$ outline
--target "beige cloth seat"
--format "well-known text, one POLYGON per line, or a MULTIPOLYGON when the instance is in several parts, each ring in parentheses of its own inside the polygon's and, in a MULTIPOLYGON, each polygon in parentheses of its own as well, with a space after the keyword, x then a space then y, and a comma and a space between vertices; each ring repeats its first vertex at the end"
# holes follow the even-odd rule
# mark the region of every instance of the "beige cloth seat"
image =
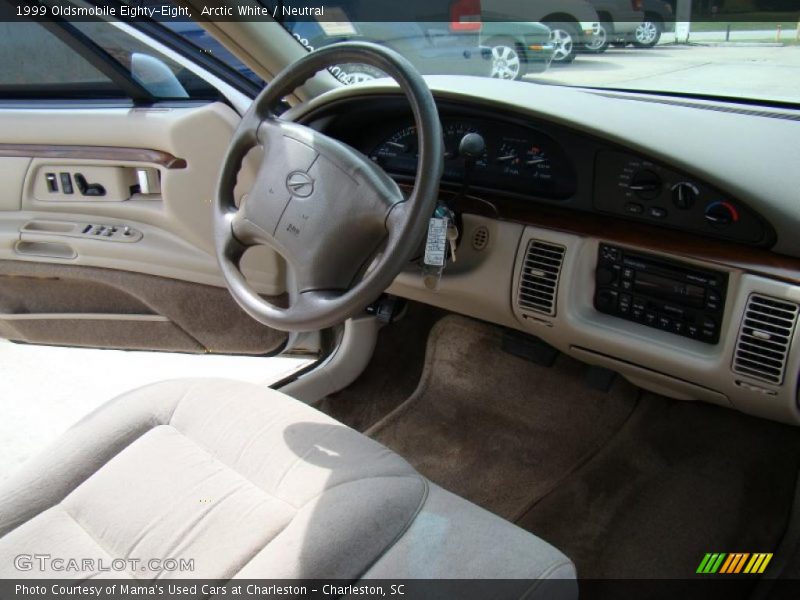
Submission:
POLYGON ((551 597, 556 580, 559 595, 576 596, 576 585, 562 585, 576 576, 572 563, 556 549, 528 533, 427 481, 400 457, 369 438, 276 391, 245 383, 211 379, 169 381, 138 389, 113 400, 81 421, 45 452, 0 485, 0 577, 132 577, 142 580, 157 578, 329 578, 355 580, 362 578, 517 578, 533 580, 532 587, 551 597), (68 573, 50 568, 19 572, 14 566, 14 556, 44 554, 63 559, 140 559, 144 565, 119 572, 68 573), (194 559, 192 572, 172 571, 146 564, 151 559, 194 559))

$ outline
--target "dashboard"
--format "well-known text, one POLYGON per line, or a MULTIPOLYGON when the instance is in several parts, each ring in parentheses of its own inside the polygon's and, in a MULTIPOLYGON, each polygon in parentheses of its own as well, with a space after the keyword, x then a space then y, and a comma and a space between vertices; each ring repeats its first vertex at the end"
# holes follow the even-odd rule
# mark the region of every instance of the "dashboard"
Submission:
MULTIPOLYGON (((445 165, 442 181, 443 187, 480 196, 512 198, 528 206, 543 203, 586 212, 611 215, 621 220, 631 221, 769 248, 775 241, 775 230, 766 220, 733 193, 723 190, 700 177, 646 155, 546 121, 527 119, 509 113, 500 117, 474 105, 440 102, 439 107, 444 137, 445 165), (476 157, 465 157, 459 150, 460 143, 467 134, 477 134, 483 142, 483 150, 476 157)), ((415 124, 403 101, 388 98, 381 102, 358 103, 323 125, 326 133, 347 143, 366 155, 399 181, 411 181, 417 169, 418 154, 415 124)))
MULTIPOLYGON (((410 263, 387 292, 523 331, 584 362, 613 370, 642 388, 681 400, 700 400, 789 423, 799 425, 800 336, 794 333, 800 314, 800 240, 794 232, 800 224, 795 193, 800 187, 800 173, 785 168, 797 147, 800 118, 742 108, 616 97, 585 91, 491 81, 477 91, 471 81, 449 77, 433 87, 444 132, 445 164, 439 200, 454 213, 458 227, 457 260, 449 260, 438 284, 431 288, 418 264, 410 263), (465 137, 476 134, 483 139, 482 152, 466 155, 459 149, 465 137)), ((402 184, 412 183, 418 160, 413 119, 403 99, 391 86, 375 85, 337 91, 306 107, 297 119, 359 150, 402 184)))

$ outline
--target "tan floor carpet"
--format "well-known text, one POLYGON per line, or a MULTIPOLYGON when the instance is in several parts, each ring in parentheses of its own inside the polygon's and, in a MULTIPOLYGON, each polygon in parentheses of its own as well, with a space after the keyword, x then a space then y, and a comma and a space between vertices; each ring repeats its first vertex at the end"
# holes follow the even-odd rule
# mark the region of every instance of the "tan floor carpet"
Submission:
POLYGON ((503 517, 514 520, 602 447, 625 423, 636 404, 637 390, 620 379, 608 394, 589 389, 583 381, 584 365, 562 355, 552 368, 545 368, 501 351, 502 329, 451 314, 434 325, 428 341, 426 362, 418 388, 410 398, 367 431, 369 435, 397 452, 433 481, 503 517))

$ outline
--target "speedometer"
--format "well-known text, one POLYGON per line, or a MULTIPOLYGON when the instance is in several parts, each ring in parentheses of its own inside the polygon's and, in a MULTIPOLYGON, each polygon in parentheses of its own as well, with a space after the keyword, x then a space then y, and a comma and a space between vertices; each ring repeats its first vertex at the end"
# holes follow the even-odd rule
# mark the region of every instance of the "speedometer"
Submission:
POLYGON ((370 158, 388 171, 409 172, 415 170, 418 151, 416 126, 408 126, 396 132, 383 142, 370 154, 370 158))

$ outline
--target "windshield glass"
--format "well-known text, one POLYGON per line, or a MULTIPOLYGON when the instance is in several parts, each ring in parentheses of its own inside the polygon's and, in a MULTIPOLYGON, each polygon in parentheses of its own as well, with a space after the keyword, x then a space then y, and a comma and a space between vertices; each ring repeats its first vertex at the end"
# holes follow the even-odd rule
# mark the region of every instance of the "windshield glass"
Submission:
MULTIPOLYGON (((800 4, 795 0, 403 0, 261 0, 282 25, 308 50, 350 39, 375 41, 399 51, 424 74, 464 75, 510 79, 536 84, 548 84, 740 99, 751 101, 798 104, 800 100, 800 4)), ((340 65, 331 70, 342 83, 356 83, 382 76, 376 69, 362 65, 340 65)))

